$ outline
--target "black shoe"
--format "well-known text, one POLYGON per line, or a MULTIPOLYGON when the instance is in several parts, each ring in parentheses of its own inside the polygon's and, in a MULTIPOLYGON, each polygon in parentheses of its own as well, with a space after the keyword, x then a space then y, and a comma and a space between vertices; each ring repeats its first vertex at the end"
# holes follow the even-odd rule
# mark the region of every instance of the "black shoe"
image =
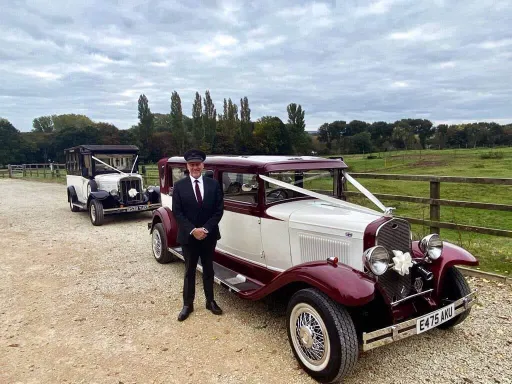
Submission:
POLYGON ((220 315, 223 313, 221 308, 219 307, 215 301, 211 301, 206 303, 206 308, 216 315, 220 315))
POLYGON ((178 316, 178 321, 182 321, 186 319, 189 315, 191 313, 194 311, 193 304, 189 305, 185 305, 182 309, 178 316))

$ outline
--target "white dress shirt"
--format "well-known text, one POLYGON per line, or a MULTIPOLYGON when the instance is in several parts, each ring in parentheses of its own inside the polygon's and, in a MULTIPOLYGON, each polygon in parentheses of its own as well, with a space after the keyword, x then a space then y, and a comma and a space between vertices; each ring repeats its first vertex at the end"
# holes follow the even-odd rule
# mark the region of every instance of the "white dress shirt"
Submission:
MULTIPOLYGON (((202 175, 197 179, 198 181, 198 183, 202 198, 203 202, 204 200, 204 192, 203 177, 202 175)), ((196 199, 197 201, 196 186, 195 180, 197 180, 191 176, 190 175, 190 179, 192 184, 192 188, 196 197, 196 199)), ((207 232, 208 232, 204 227, 203 229, 207 232)), ((193 230, 190 233, 191 235, 194 230, 193 230)))
MULTIPOLYGON (((203 181, 203 177, 202 175, 197 179, 198 181, 199 187, 201 194, 203 202, 204 200, 204 188, 203 181)), ((196 179, 191 176, 190 177, 191 181, 193 190, 197 201, 196 189, 196 185, 195 181, 196 179)))

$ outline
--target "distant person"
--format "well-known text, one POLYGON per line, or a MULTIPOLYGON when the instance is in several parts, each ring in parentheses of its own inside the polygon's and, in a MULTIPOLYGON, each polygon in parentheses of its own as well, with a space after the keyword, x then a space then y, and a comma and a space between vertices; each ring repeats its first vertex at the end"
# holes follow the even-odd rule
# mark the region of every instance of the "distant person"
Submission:
POLYGON ((217 242, 221 237, 218 225, 223 215, 223 193, 220 185, 215 179, 201 176, 206 156, 201 150, 191 149, 185 153, 184 157, 187 162, 187 169, 190 174, 174 183, 172 205, 172 210, 178 224, 178 232, 177 241, 182 247, 185 260, 185 271, 183 291, 183 307, 178 316, 178 321, 184 321, 194 309, 193 304, 195 296, 195 284, 197 263, 200 257, 203 270, 203 282, 206 301, 206 309, 217 315, 222 315, 222 309, 215 303, 213 285, 214 280, 213 257, 217 242))

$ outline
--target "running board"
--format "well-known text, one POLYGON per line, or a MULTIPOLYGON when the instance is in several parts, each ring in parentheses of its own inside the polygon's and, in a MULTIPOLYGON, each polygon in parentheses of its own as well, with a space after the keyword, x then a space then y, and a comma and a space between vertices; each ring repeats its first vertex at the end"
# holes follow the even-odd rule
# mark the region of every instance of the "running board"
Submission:
POLYGON ((85 209, 86 210, 87 208, 87 206, 88 205, 84 204, 77 202, 72 202, 73 206, 77 207, 81 209, 85 209))
MULTIPOLYGON (((259 289, 263 285, 258 284, 242 275, 237 273, 234 271, 221 265, 216 262, 213 262, 214 276, 214 281, 218 284, 232 291, 242 293, 259 289)), ((181 246, 180 247, 168 248, 168 251, 185 262, 181 246)), ((202 273, 203 270, 200 257, 198 261, 197 269, 202 273)))

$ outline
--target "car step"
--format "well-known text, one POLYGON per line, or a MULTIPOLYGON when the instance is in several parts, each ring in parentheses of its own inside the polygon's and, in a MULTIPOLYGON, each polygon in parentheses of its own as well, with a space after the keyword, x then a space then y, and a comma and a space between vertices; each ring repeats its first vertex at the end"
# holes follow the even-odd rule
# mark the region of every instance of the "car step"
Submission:
MULTIPOLYGON (((214 276, 214 281, 224 287, 236 292, 245 293, 249 291, 253 291, 262 287, 262 285, 257 283, 238 273, 215 262, 213 262, 214 276)), ((168 249, 172 254, 184 261, 183 251, 181 247, 173 247, 168 249)), ((202 273, 201 258, 198 261, 197 269, 202 273)))

